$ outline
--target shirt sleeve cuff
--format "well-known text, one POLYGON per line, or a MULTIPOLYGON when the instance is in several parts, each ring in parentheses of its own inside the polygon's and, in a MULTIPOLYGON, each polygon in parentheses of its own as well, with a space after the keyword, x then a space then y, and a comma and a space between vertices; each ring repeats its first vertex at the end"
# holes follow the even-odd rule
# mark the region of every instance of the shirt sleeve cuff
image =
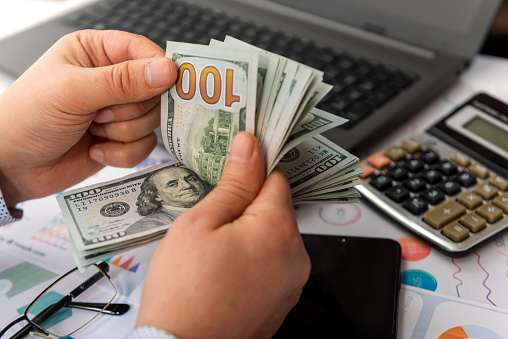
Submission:
POLYGON ((22 218, 23 212, 22 210, 15 208, 8 208, 6 205, 2 194, 0 190, 0 226, 2 226, 13 223, 13 222, 17 221, 22 218))
POLYGON ((143 326, 133 329, 128 335, 127 339, 178 339, 177 337, 162 330, 155 327, 147 326, 143 326))

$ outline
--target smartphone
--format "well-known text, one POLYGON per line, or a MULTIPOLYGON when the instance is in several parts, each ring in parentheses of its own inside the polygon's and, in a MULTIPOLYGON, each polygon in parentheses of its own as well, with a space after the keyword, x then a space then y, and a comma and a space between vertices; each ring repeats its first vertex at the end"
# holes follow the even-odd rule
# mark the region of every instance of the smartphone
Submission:
POLYGON ((290 312, 274 338, 339 338, 370 339, 374 338, 395 339, 397 335, 397 313, 400 282, 401 247, 395 240, 389 239, 324 235, 313 235, 303 234, 302 238, 310 257, 312 266, 310 277, 302 292, 299 302, 290 312))

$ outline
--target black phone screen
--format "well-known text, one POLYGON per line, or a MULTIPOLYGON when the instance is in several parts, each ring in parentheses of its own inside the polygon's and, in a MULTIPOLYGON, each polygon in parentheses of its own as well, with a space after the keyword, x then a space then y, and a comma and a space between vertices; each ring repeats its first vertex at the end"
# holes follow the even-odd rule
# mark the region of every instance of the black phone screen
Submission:
POLYGON ((310 277, 302 292, 299 302, 290 312, 274 338, 352 338, 357 339, 370 338, 396 338, 398 298, 400 287, 400 263, 401 253, 400 246, 395 240, 387 239, 317 235, 301 235, 310 257, 312 265, 310 277))

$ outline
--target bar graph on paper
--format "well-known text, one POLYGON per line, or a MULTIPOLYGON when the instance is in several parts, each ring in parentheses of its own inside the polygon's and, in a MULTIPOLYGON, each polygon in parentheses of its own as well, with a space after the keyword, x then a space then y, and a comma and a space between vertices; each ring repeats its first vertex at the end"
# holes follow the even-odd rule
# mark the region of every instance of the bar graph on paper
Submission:
POLYGON ((127 255, 125 259, 123 255, 119 255, 106 260, 105 261, 109 263, 109 264, 134 273, 137 273, 140 263, 135 261, 135 255, 130 256, 129 258, 127 255))

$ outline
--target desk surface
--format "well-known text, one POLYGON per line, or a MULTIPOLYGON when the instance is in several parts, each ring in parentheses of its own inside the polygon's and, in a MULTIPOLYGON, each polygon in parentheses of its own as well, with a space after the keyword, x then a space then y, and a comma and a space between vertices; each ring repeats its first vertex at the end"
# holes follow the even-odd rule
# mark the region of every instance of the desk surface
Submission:
MULTIPOLYGON (((488 326, 489 321, 508 320, 508 313, 495 311, 494 306, 508 309, 508 234, 505 232, 466 257, 455 259, 446 256, 417 239, 390 219, 362 203, 351 205, 308 205, 294 207, 300 230, 304 233, 315 233, 385 237, 397 239, 403 248, 402 270, 406 278, 405 283, 433 290, 439 294, 419 294, 426 300, 424 304, 434 303, 433 307, 451 297, 457 306, 451 309, 458 314, 466 314, 469 326, 488 326)), ((44 286, 46 282, 35 282, 19 286, 17 292, 13 292, 14 283, 3 273, 29 264, 33 272, 40 270, 61 274, 74 265, 65 225, 54 196, 25 203, 21 206, 25 211, 24 220, 12 226, 0 228, 0 320, 13 318, 16 308, 24 304, 44 286)), ((469 69, 454 86, 444 93, 416 115, 404 121, 394 133, 372 145, 372 152, 425 128, 475 92, 483 90, 508 102, 508 60, 485 56, 478 56, 469 69)), ((96 327, 101 329, 101 337, 122 338, 128 330, 136 317, 142 281, 155 244, 110 259, 114 280, 119 282, 120 301, 126 301, 135 307, 127 315, 120 318, 98 320, 96 327)), ((13 0, 0 2, 0 39, 37 23, 77 7, 91 0, 13 0)), ((408 299, 415 300, 415 290, 405 288, 401 298, 400 338, 426 338, 427 327, 443 332, 443 328, 450 328, 453 317, 444 317, 450 320, 450 324, 443 320, 437 325, 430 321, 434 308, 429 309, 427 324, 421 325, 419 317, 426 308, 418 304, 408 305, 408 299)), ((107 168, 79 186, 116 178, 148 166, 155 165, 170 159, 165 149, 157 149, 144 163, 132 170, 107 168)), ((14 79, 0 72, 0 91, 4 90, 14 79)), ((444 305, 440 312, 446 312, 444 305)))

